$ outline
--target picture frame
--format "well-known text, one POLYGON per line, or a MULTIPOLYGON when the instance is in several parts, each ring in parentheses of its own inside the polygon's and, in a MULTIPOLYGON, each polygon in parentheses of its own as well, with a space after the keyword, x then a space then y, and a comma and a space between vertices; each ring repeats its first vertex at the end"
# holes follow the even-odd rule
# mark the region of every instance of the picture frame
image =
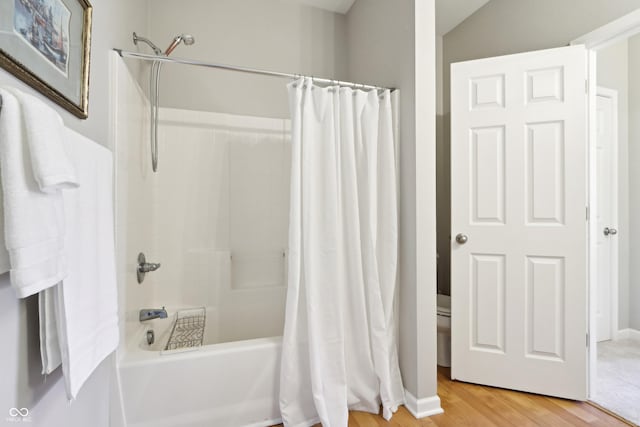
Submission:
POLYGON ((32 87, 79 118, 84 119, 88 117, 89 73, 92 15, 92 7, 88 0, 0 0, 0 67, 32 87))

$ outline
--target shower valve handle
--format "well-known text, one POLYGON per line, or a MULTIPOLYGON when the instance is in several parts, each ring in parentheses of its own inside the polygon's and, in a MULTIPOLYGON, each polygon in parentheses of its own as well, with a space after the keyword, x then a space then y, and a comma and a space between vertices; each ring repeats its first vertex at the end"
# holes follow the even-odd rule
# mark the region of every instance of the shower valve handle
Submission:
POLYGON ((138 283, 142 283, 145 277, 146 273, 152 272, 161 267, 160 263, 147 263, 145 255, 141 252, 138 256, 137 260, 138 262, 137 269, 136 274, 137 272, 137 279, 138 283))
POLYGON ((145 273, 151 272, 156 270, 160 267, 160 263, 145 263, 147 262, 138 265, 138 271, 145 273))

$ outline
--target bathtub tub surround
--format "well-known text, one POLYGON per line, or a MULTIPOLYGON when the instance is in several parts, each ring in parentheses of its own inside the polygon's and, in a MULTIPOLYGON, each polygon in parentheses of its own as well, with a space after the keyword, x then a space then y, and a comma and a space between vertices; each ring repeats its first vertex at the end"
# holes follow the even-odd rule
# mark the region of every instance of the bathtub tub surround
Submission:
MULTIPOLYGON (((287 426, 319 422, 336 427, 345 427, 349 408, 378 413, 381 405, 388 420, 405 398, 399 369, 393 311, 396 288, 398 237, 394 133, 389 89, 321 78, 298 80, 300 75, 204 61, 117 51, 124 58, 294 79, 291 96, 297 119, 308 120, 291 128, 287 120, 210 112, 161 108, 158 115, 161 157, 167 159, 156 175, 148 161, 146 119, 141 133, 125 110, 115 112, 118 138, 119 214, 126 231, 118 231, 124 251, 119 264, 123 288, 127 292, 125 329, 128 343, 120 361, 123 416, 128 426, 270 426, 282 419, 287 426), (202 344, 171 346, 172 313, 203 305, 206 314, 202 344), (161 259, 164 267, 145 281, 144 293, 127 265, 143 246, 151 259, 161 259), (167 317, 139 322, 139 309, 167 304, 167 317), (176 389, 183 398, 167 401, 166 394, 147 392, 151 389, 176 389), (284 311, 288 319, 281 345, 284 311), (289 285, 286 309, 283 302, 289 285), (334 128, 332 118, 341 122, 334 128)), ((148 101, 140 91, 135 94, 134 116, 152 120, 148 101)), ((120 89, 116 97, 129 100, 132 94, 120 89)), ((278 94, 287 94, 283 83, 278 94)), ((171 67, 176 72, 189 67, 171 67)))
POLYGON ((0 113, 0 142, 5 222, 5 242, 10 254, 11 281, 20 298, 39 292, 40 338, 43 373, 49 373, 62 363, 67 398, 75 399, 82 385, 104 358, 117 347, 118 339, 112 192, 112 157, 110 151, 64 127, 59 116, 38 99, 12 91, 0 90, 4 106, 0 113), (16 266, 37 266, 31 270, 16 266))
POLYGON ((284 426, 309 425, 318 421, 326 426, 347 427, 349 409, 378 413, 382 404, 382 416, 388 420, 404 401, 404 392, 398 362, 394 332, 393 302, 396 291, 397 245, 397 206, 393 124, 390 91, 365 91, 337 87, 321 88, 307 77, 289 85, 292 127, 291 209, 289 231, 289 280, 283 340, 280 388, 280 407, 284 426))
MULTIPOLYGON (((119 365, 122 411, 127 427, 223 426, 270 426, 281 422, 278 404, 281 344, 286 290, 286 242, 290 161, 289 120, 198 111, 160 108, 160 154, 164 161, 157 174, 152 174, 149 159, 149 122, 137 118, 149 116, 148 101, 132 79, 123 59, 113 52, 114 88, 118 88, 117 111, 117 160, 119 221, 118 236, 123 253, 117 256, 122 277, 121 290, 125 296, 119 365), (166 350, 177 313, 203 306, 207 310, 202 342, 175 341, 166 350), (142 248, 150 261, 162 261, 161 269, 147 275, 142 286, 137 283, 135 261, 142 248), (145 308, 161 308, 164 304, 168 317, 139 322, 139 311, 145 308), (170 390, 176 398, 167 399, 167 393, 155 393, 148 390, 170 390), (151 330, 154 338, 150 345, 147 339, 151 330)), ((190 331, 199 339, 200 329, 190 331)))

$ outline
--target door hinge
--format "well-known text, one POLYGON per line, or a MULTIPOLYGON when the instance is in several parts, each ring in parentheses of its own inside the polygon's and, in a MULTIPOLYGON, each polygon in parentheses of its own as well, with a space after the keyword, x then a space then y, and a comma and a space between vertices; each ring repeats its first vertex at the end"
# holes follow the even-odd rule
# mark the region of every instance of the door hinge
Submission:
POLYGON ((589 92, 589 82, 587 78, 585 81, 585 93, 588 94, 589 92))
POLYGON ((586 209, 586 220, 589 221, 590 217, 590 210, 588 206, 584 209, 586 209))
POLYGON ((590 340, 589 339, 589 333, 587 333, 586 336, 586 347, 589 347, 590 340))

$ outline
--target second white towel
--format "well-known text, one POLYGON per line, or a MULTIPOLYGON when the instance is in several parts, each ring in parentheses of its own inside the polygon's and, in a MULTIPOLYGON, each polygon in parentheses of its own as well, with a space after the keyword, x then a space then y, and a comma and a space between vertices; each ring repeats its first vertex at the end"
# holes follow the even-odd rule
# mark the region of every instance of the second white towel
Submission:
POLYGON ((73 131, 65 129, 65 142, 71 159, 76 168, 81 187, 75 191, 63 191, 66 221, 69 225, 65 242, 65 253, 69 262, 69 275, 59 284, 40 293, 40 311, 41 353, 44 373, 49 373, 61 363, 63 370, 68 399, 75 399, 81 387, 98 365, 117 347, 119 340, 115 262, 112 175, 112 155, 109 150, 73 131))

